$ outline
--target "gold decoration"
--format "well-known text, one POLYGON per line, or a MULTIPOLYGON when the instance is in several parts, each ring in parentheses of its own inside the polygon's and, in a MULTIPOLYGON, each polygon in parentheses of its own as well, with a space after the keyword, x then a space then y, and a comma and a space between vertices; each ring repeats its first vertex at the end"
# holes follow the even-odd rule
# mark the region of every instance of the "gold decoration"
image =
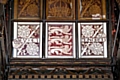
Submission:
POLYGON ((41 13, 42 9, 42 0, 15 0, 14 3, 14 7, 15 5, 14 10, 14 19, 40 19, 42 15, 42 11, 41 13))
POLYGON ((47 0, 47 5, 46 3, 47 8, 46 13, 47 11, 47 19, 54 18, 54 19, 58 18, 61 19, 70 18, 74 18, 74 12, 75 14, 74 9, 74 0, 47 0))
POLYGON ((49 16, 60 17, 66 17, 70 15, 70 10, 67 5, 66 3, 65 6, 59 6, 61 7, 56 6, 56 4, 52 7, 54 8, 51 8, 49 12, 49 16))
POLYGON ((78 0, 78 15, 79 19, 106 19, 106 1, 104 0, 78 0))
POLYGON ((27 7, 27 14, 29 14, 31 16, 38 16, 38 8, 35 4, 31 4, 31 5, 27 7))
POLYGON ((101 14, 101 12, 100 5, 99 7, 96 3, 95 5, 92 5, 89 10, 89 11, 91 15, 94 14, 101 14))

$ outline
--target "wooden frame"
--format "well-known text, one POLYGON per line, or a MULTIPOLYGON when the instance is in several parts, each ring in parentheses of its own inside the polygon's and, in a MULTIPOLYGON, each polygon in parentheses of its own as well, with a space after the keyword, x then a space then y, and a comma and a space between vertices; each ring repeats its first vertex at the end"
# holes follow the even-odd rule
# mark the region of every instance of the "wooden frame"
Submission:
POLYGON ((25 20, 38 20, 42 19, 42 7, 43 3, 42 5, 43 1, 42 0, 38 0, 38 2, 31 0, 27 1, 21 0, 14 0, 14 19, 20 20, 18 19, 22 20, 20 19, 25 20))
POLYGON ((108 54, 107 53, 107 33, 106 26, 106 22, 90 22, 88 23, 78 23, 78 35, 79 51, 79 58, 107 58, 108 54))
POLYGON ((45 57, 48 58, 74 58, 76 57, 75 48, 75 23, 71 22, 66 22, 68 23, 64 22, 47 22, 46 25, 46 48, 45 57))
POLYGON ((106 19, 106 0, 86 0, 86 2, 82 0, 78 0, 78 19, 81 20, 98 20, 103 19, 101 20, 106 19))
POLYGON ((14 39, 12 43, 13 43, 13 57, 16 58, 41 58, 42 56, 42 22, 14 22, 14 32, 13 36, 14 34, 14 39))
POLYGON ((70 0, 72 1, 66 0, 55 0, 49 1, 51 0, 46 0, 46 19, 49 20, 75 20, 75 0, 70 0))

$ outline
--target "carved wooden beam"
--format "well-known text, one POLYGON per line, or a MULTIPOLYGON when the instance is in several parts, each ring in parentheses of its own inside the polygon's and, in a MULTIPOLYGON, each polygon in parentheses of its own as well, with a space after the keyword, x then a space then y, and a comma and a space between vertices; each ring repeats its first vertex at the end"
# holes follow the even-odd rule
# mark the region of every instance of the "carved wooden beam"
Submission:
POLYGON ((0 3, 5 4, 6 4, 8 0, 0 0, 0 3))
POLYGON ((120 0, 116 0, 117 3, 120 8, 120 0))

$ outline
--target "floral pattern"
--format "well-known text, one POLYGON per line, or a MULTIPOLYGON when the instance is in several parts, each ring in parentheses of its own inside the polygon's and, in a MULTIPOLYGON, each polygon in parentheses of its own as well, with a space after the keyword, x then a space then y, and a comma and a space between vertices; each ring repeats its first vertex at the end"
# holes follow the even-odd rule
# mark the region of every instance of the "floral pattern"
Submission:
POLYGON ((28 25, 26 26, 24 25, 20 26, 19 24, 18 29, 18 37, 24 37, 24 38, 29 36, 30 32, 30 29, 28 25))
POLYGON ((87 26, 83 26, 82 32, 83 36, 87 37, 91 37, 93 35, 94 31, 95 30, 91 27, 93 26, 85 25, 87 26))
POLYGON ((102 55, 103 53, 103 48, 102 44, 98 43, 94 43, 89 46, 90 51, 91 49, 93 54, 94 53, 96 55, 102 55))
POLYGON ((35 55, 33 56, 38 55, 39 48, 37 44, 33 43, 29 43, 29 45, 28 43, 26 49, 28 54, 29 52, 29 55, 35 55))

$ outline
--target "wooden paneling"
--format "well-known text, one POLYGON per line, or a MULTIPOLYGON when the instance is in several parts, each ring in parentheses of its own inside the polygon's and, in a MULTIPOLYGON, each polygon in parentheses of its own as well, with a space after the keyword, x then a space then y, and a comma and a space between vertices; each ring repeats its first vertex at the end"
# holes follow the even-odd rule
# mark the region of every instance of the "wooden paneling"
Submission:
POLYGON ((14 3, 14 19, 18 19, 16 20, 20 19, 25 20, 23 19, 30 20, 38 20, 42 18, 42 0, 15 0, 14 3))
POLYGON ((106 19, 106 0, 78 0, 78 16, 79 20, 98 20, 103 19, 101 20, 106 19))
POLYGON ((46 0, 46 18, 49 20, 74 20, 75 18, 75 0, 46 0))

